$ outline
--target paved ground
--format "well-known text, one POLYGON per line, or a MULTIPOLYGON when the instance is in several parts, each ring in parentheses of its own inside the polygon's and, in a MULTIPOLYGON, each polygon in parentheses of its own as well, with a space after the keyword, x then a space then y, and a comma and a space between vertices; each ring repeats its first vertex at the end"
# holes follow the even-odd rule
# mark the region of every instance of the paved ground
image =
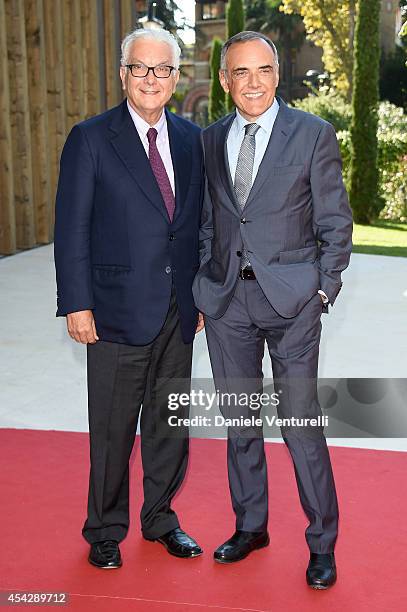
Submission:
MULTIPOLYGON (((9 257, 0 259, 0 406, 0 427, 7 427, 87 431, 85 363, 85 347, 75 343, 67 336, 65 319, 55 317, 56 295, 52 244, 9 257)), ((406 378, 407 356, 407 259, 402 258, 354 254, 349 269, 343 274, 344 286, 331 313, 323 316, 323 336, 321 348, 320 377, 335 378, 406 378)), ((193 377, 206 378, 211 376, 204 332, 196 340, 194 351, 193 377)), ((384 440, 373 439, 355 440, 336 440, 338 444, 407 450, 407 440, 400 439, 384 440)), ((269 360, 265 359, 264 368, 266 376, 271 374, 269 360)))

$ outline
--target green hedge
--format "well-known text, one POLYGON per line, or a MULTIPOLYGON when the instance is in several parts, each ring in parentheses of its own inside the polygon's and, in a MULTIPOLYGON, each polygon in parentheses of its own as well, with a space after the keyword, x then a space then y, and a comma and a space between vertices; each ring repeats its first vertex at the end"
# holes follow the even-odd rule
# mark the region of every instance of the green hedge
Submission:
MULTIPOLYGON (((226 12, 226 38, 228 39, 237 34, 245 30, 245 10, 243 4, 243 0, 229 0, 226 12)), ((227 112, 231 112, 234 110, 235 106, 230 93, 225 95, 225 100, 227 112)))
POLYGON ((225 101, 225 93, 219 81, 219 73, 221 56, 222 42, 218 37, 213 37, 210 60, 210 71, 211 75, 210 92, 208 106, 209 122, 211 123, 216 121, 226 114, 225 101))
POLYGON ((380 0, 359 0, 356 20, 354 40, 354 50, 352 100, 352 120, 350 129, 351 137, 351 164, 349 184, 349 195, 356 222, 368 224, 378 216, 385 206, 385 201, 381 195, 379 171, 378 133, 379 71, 380 47, 380 0))
MULTIPOLYGON (((407 116, 402 109, 386 101, 379 102, 378 115, 378 154, 380 193, 386 203, 380 214, 380 218, 407 221, 407 188, 406 184, 407 168, 407 116)), ((333 124, 336 130, 343 160, 343 172, 346 185, 349 190, 350 172, 350 141, 351 105, 341 96, 333 90, 311 95, 302 100, 297 100, 292 103, 295 107, 317 115, 333 124)))

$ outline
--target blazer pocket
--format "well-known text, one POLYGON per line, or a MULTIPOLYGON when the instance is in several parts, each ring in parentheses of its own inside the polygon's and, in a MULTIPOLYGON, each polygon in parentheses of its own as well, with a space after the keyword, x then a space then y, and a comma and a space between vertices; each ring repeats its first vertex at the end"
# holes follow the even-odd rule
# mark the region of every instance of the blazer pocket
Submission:
POLYGON ((298 164, 296 165, 274 166, 269 170, 271 170, 271 174, 276 175, 295 174, 293 173, 300 174, 303 168, 303 164, 298 164))
POLYGON ((92 268, 98 270, 100 270, 112 272, 126 272, 131 270, 131 266, 127 266, 112 264, 92 264, 92 268))
POLYGON ((315 246, 310 246, 299 249, 287 251, 280 252, 279 259, 279 264, 289 264, 307 262, 313 262, 316 260, 318 253, 318 248, 315 244, 315 246))

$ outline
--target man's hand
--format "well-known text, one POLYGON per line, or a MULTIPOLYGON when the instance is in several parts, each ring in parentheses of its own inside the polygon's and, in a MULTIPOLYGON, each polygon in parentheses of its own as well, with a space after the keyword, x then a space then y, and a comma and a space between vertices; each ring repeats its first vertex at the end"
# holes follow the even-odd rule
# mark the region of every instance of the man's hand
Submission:
POLYGON ((198 320, 197 328, 196 329, 196 333, 200 332, 204 327, 204 318, 202 313, 199 313, 198 320))
POLYGON ((86 310, 82 311, 79 311, 67 314, 67 326, 68 332, 71 338, 80 343, 86 344, 89 343, 94 344, 99 338, 97 335, 93 314, 91 310, 86 310))

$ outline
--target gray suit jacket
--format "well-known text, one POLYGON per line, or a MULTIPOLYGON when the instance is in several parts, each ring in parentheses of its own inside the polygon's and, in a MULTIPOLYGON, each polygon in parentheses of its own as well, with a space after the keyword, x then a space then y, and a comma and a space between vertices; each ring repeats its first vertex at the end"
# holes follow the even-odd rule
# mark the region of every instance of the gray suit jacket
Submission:
POLYGON ((281 98, 277 97, 280 106, 268 145, 242 214, 236 200, 228 163, 226 143, 228 133, 234 119, 234 112, 210 126, 202 133, 207 177, 200 238, 200 266, 193 285, 194 300, 199 310, 211 317, 218 318, 224 314, 232 297, 239 273, 241 250, 245 245, 258 282, 273 308, 282 316, 288 318, 296 316, 319 289, 323 289, 332 305, 341 287, 341 272, 348 266, 351 250, 352 216, 341 173, 342 165, 335 130, 331 124, 314 115, 287 106, 281 98))

